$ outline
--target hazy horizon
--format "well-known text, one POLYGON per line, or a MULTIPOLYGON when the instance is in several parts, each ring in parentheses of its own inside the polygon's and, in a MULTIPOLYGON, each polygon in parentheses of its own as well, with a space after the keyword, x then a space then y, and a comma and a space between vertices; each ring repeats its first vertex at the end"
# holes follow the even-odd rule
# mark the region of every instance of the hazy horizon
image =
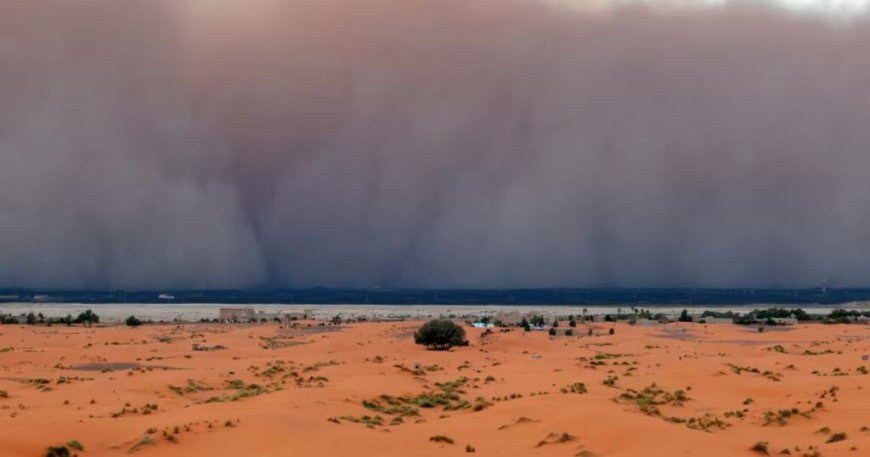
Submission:
POLYGON ((568 287, 767 287, 870 286, 870 58, 870 22, 865 1, 775 0, 770 7, 743 1, 417 0, 143 0, 87 2, 8 0, 0 6, 0 288, 175 289, 334 287, 525 288, 568 287))

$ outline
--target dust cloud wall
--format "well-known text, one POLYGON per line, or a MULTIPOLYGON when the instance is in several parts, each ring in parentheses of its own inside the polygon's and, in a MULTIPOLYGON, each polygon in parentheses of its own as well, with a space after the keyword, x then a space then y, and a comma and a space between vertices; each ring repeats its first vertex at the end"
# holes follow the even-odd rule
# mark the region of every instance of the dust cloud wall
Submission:
POLYGON ((864 17, 834 20, 744 4, 668 9, 631 5, 595 11, 542 0, 169 0, 91 1, 7 0, 0 4, 0 287, 195 288, 336 286, 511 287, 592 286, 761 286, 870 285, 870 22, 864 17))

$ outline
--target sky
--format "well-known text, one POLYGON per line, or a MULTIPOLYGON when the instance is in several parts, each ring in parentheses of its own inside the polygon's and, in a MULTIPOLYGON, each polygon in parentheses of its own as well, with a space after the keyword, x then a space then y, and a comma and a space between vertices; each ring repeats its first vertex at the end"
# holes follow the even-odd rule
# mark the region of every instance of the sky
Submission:
POLYGON ((689 2, 622 1, 601 9, 601 2, 572 0, 97 0, 85 2, 5 0, 0 11, 0 287, 148 289, 279 287, 539 287, 604 286, 779 287, 870 286, 870 58, 870 26, 865 1, 689 2))
POLYGON ((718 7, 738 5, 768 5, 795 13, 826 16, 830 18, 851 16, 866 13, 870 5, 870 1, 866 0, 549 0, 557 3, 595 9, 611 9, 629 5, 642 5, 654 8, 665 9, 677 9, 689 7, 701 8, 708 7, 718 7))

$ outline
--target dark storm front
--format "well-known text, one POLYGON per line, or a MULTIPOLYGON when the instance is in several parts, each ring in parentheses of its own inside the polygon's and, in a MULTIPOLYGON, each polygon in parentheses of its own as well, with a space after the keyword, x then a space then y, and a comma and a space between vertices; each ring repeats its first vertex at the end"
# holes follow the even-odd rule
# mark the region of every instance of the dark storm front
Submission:
POLYGON ((237 303, 336 304, 377 304, 400 305, 406 304, 471 305, 497 304, 502 305, 643 305, 720 305, 785 304, 802 305, 825 304, 833 305, 870 299, 870 289, 706 289, 684 288, 636 288, 630 289, 612 288, 576 289, 571 288, 549 289, 464 289, 308 288, 302 289, 247 290, 113 291, 39 290, 0 290, 0 303, 25 302, 116 303, 237 303))

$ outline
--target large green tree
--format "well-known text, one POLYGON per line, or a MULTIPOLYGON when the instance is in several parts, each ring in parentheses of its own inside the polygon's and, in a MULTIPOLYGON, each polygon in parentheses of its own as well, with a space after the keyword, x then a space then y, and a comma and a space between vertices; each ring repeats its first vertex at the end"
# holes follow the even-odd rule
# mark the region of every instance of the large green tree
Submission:
POLYGON ((456 346, 468 346, 464 329, 449 319, 436 319, 426 323, 414 334, 415 344, 424 345, 433 350, 446 350, 456 346))

